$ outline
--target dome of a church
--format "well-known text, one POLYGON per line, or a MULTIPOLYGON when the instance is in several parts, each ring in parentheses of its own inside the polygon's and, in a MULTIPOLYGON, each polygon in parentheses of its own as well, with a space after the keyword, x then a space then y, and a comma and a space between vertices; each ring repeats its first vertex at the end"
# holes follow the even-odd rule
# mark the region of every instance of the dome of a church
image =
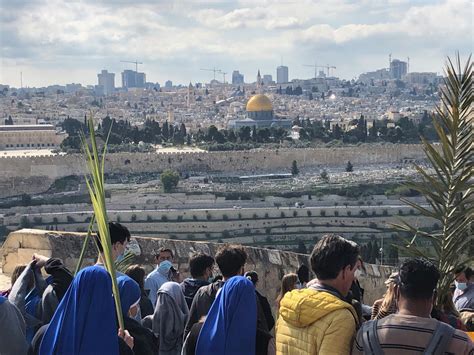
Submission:
POLYGON ((261 94, 258 94, 252 97, 251 97, 247 103, 246 110, 248 112, 256 112, 269 111, 273 111, 273 106, 269 98, 265 95, 261 94))

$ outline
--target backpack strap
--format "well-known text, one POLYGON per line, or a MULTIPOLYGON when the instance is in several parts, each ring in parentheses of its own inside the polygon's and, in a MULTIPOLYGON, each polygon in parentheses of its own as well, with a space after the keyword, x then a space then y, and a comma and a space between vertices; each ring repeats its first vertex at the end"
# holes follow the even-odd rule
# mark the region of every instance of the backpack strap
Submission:
POLYGON ((382 349, 378 338, 377 329, 377 325, 378 319, 365 322, 362 326, 362 334, 363 342, 364 354, 377 355, 383 355, 384 353, 382 349))
POLYGON ((439 321, 437 326, 433 333, 432 337, 425 350, 424 354, 429 355, 444 355, 446 350, 450 343, 455 330, 454 328, 447 324, 439 321))

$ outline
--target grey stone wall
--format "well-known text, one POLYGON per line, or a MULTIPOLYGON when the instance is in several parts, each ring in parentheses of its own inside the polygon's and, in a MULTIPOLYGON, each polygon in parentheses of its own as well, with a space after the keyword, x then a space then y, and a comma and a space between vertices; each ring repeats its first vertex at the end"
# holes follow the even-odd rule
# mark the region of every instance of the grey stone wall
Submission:
MULTIPOLYGON (((10 274, 16 265, 29 262, 33 253, 40 253, 47 256, 61 258, 68 268, 75 270, 85 234, 77 233, 55 232, 27 229, 11 232, 0 250, 0 260, 5 274, 10 274)), ((259 289, 266 295, 272 304, 278 293, 281 279, 284 274, 296 271, 300 265, 305 264, 309 266, 307 255, 268 249, 249 247, 244 247, 248 255, 247 263, 245 267, 246 271, 253 270, 257 271, 260 277, 259 289)), ((182 241, 142 237, 134 237, 141 250, 141 255, 136 257, 135 263, 142 264, 149 272, 154 266, 154 252, 162 246, 172 249, 175 255, 175 263, 184 278, 188 276, 188 263, 190 255, 195 252, 200 251, 214 256, 220 244, 213 243, 182 241)), ((392 270, 388 267, 366 264, 367 272, 361 277, 360 281, 365 290, 365 303, 370 304, 382 295, 385 290, 384 282, 392 270)), ((91 243, 87 250, 84 266, 95 264, 96 254, 94 248, 91 243)))

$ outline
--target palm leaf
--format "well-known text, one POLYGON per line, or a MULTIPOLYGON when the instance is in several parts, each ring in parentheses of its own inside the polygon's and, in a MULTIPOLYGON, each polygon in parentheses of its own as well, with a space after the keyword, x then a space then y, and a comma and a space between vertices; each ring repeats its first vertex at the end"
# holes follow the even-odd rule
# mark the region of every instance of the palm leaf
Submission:
POLYGON ((469 56, 463 68, 458 54, 455 63, 448 58, 445 68, 445 80, 444 87, 441 91, 441 102, 436 109, 436 114, 432 118, 434 127, 438 136, 440 144, 435 146, 422 137, 422 143, 425 154, 433 173, 419 166, 414 166, 419 176, 419 181, 409 181, 406 186, 419 192, 424 196, 429 207, 422 206, 406 199, 401 200, 418 211, 425 217, 433 218, 441 222, 441 230, 436 233, 423 232, 419 228, 404 221, 393 225, 396 229, 410 233, 414 238, 402 249, 413 255, 427 257, 426 253, 415 245, 418 237, 428 238, 432 243, 441 277, 438 286, 438 301, 448 290, 453 277, 451 272, 457 267, 464 264, 469 256, 465 254, 468 247, 474 240, 470 232, 474 210, 472 194, 472 182, 474 178, 473 139, 473 84, 472 80, 473 72, 473 64, 469 56))
POLYGON ((84 176, 91 200, 97 229, 103 251, 101 255, 105 266, 111 277, 112 283, 112 290, 114 297, 118 322, 121 329, 125 329, 121 307, 120 297, 116 277, 115 263, 112 256, 112 248, 108 224, 108 220, 105 200, 104 177, 104 168, 107 144, 107 140, 101 157, 99 157, 96 139, 95 138, 94 124, 92 114, 88 120, 90 146, 84 134, 81 135, 82 145, 83 151, 85 155, 88 173, 84 176))
POLYGON ((83 261, 86 249, 89 242, 89 240, 91 236, 93 227, 95 220, 95 216, 93 213, 89 224, 87 234, 84 240, 78 262, 76 266, 75 272, 74 275, 77 275, 82 266, 83 261))

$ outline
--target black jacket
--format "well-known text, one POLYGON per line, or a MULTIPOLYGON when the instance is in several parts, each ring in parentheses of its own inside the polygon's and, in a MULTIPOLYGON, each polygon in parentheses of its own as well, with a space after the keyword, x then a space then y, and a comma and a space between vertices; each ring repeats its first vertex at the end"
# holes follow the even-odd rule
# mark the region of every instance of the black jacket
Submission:
POLYGON ((133 319, 127 316, 128 317, 124 317, 124 322, 125 330, 126 328, 134 339, 134 345, 133 350, 134 354, 139 355, 147 355, 158 354, 159 350, 158 340, 150 329, 144 327, 140 323, 133 319))
POLYGON ((191 308, 192 302, 196 293, 201 287, 209 285, 210 283, 206 281, 190 278, 186 278, 180 285, 182 290, 185 297, 188 308, 191 308))
POLYGON ((224 285, 224 281, 219 281, 199 288, 194 297, 191 306, 188 320, 185 328, 184 335, 184 340, 194 324, 198 322, 203 316, 207 316, 212 304, 216 297, 217 291, 224 285))

